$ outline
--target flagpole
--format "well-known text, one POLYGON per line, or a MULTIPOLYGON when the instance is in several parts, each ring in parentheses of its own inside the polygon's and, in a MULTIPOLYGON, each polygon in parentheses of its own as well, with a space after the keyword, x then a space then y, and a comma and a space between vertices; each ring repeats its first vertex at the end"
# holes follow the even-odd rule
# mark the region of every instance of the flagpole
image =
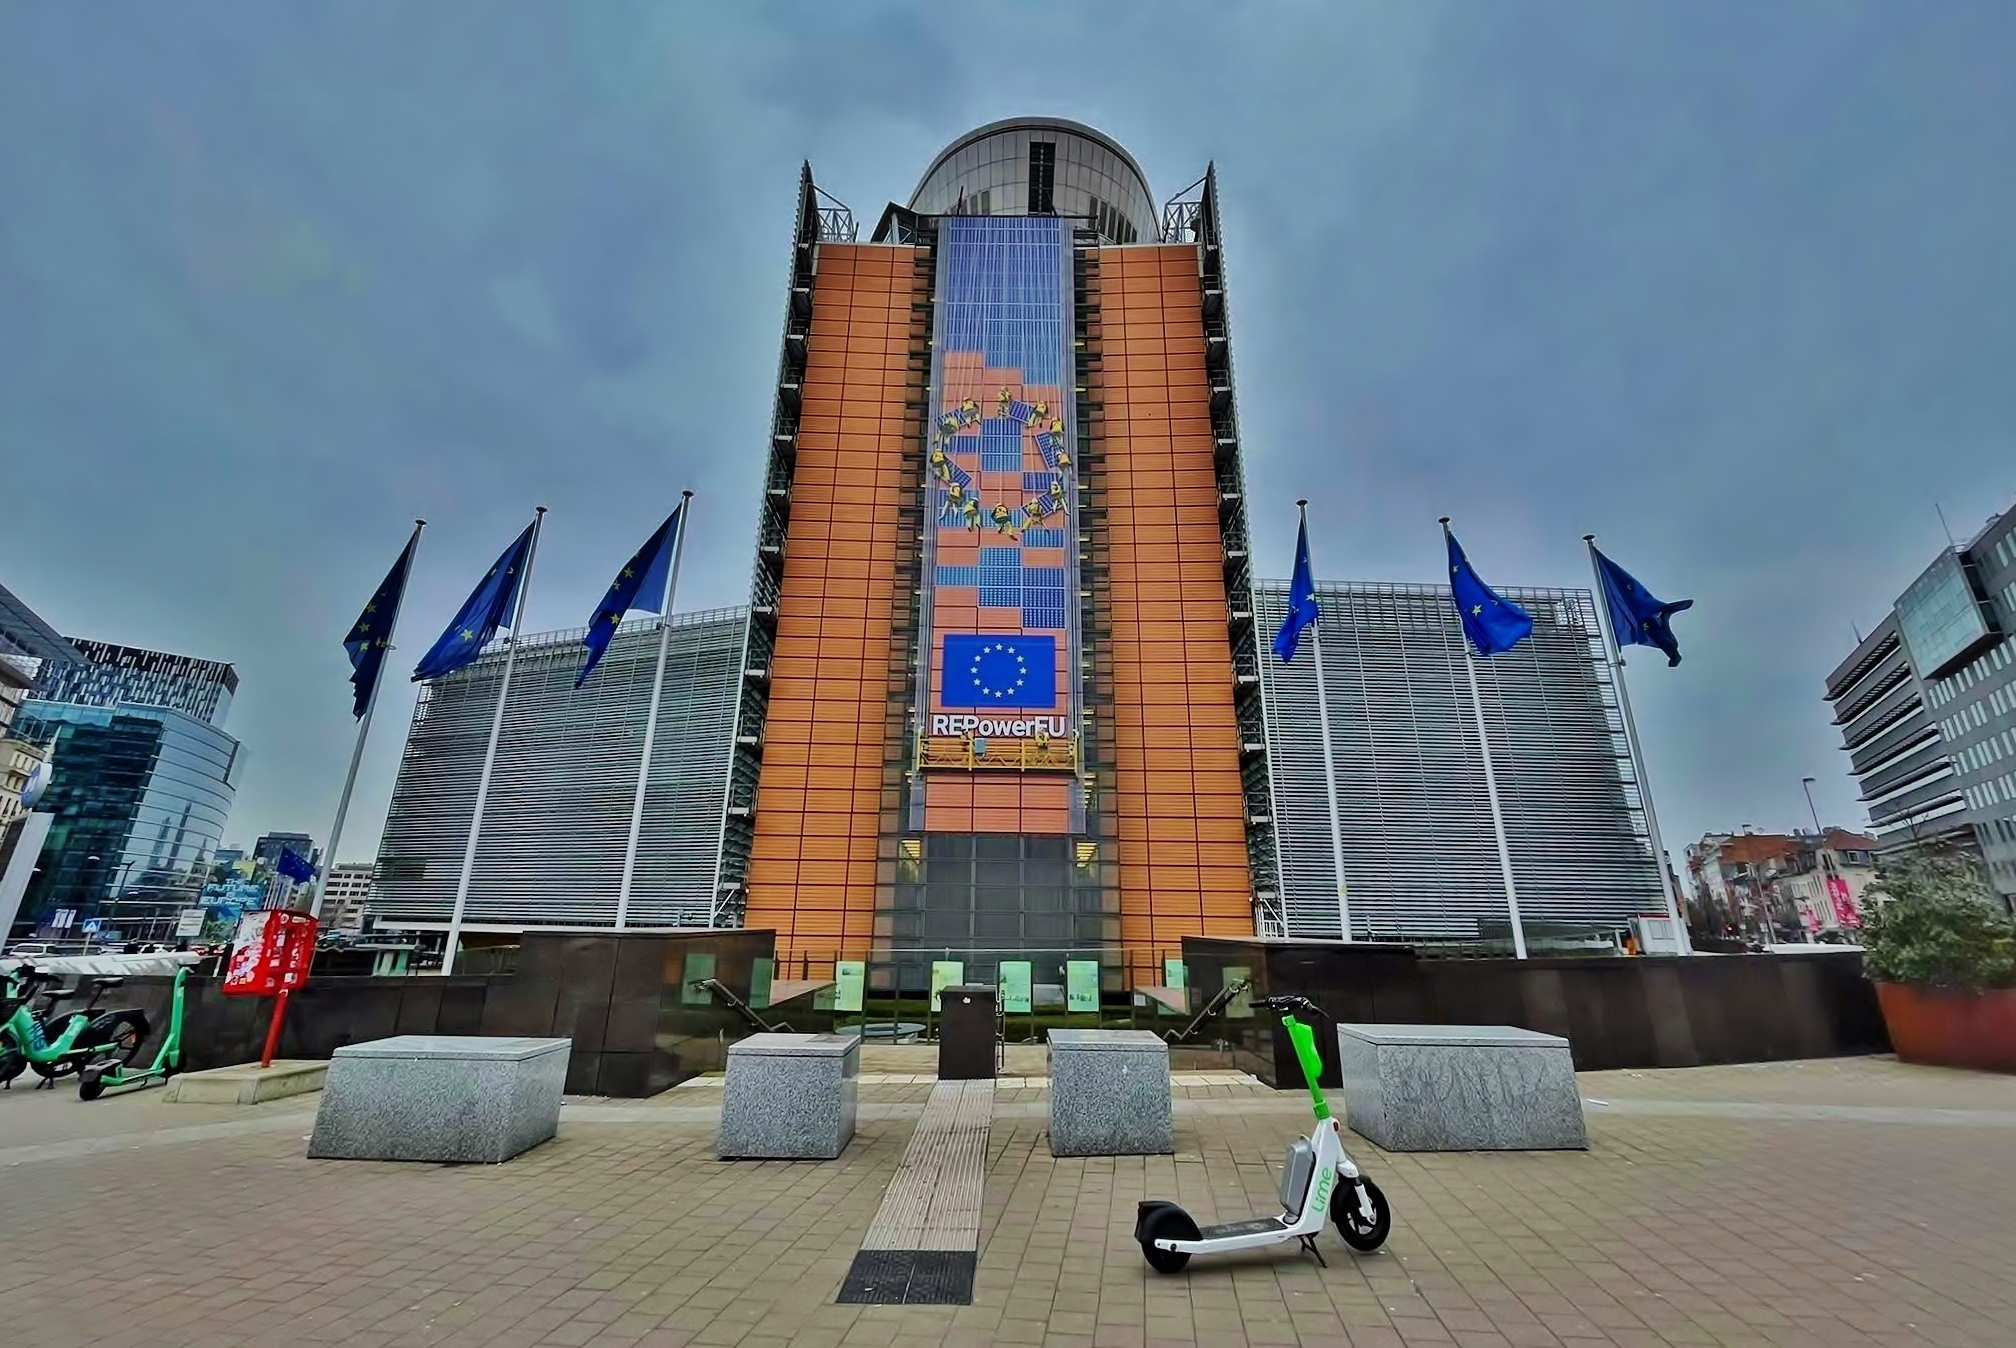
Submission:
MULTIPOLYGON (((1340 940, 1351 941, 1348 893, 1342 855, 1340 817, 1321 638, 1322 626, 1319 601, 1319 617, 1313 625, 1312 640, 1329 824, 1337 905, 1340 924, 1340 940)), ((1297 499, 1301 528, 1306 539, 1306 499, 1297 499)), ((1313 556, 1310 575, 1313 583, 1313 556)))
MULTIPOLYGON (((1502 878, 1506 893, 1515 957, 1522 960, 1528 957, 1509 848, 1509 843, 1496 783, 1476 666, 1476 658, 1466 634, 1463 641, 1470 693, 1479 736, 1479 745, 1489 806, 1492 818, 1502 878)), ((1447 539, 1449 518, 1441 517, 1440 521, 1447 539)))
POLYGON ((683 491, 673 554, 668 570, 660 607, 659 638, 655 674, 652 686, 639 771, 631 816, 617 904, 615 926, 618 931, 626 928, 634 867, 639 845, 646 787, 653 750, 668 652, 673 600, 681 557, 690 519, 690 502, 694 492, 683 491))
POLYGON ((512 634, 509 641, 470 828, 443 954, 442 976, 453 974, 482 823, 520 636, 525 622, 524 604, 546 506, 536 507, 532 534, 512 610, 512 634))
POLYGON ((1629 697, 1622 650, 1608 612, 1607 590, 1594 545, 1595 536, 1589 533, 1582 538, 1588 548, 1596 585, 1595 603, 1599 627, 1611 662, 1628 749, 1632 761, 1667 914, 1672 925, 1679 955, 1692 955, 1691 938, 1681 911, 1660 833, 1642 750, 1629 697))
MULTIPOLYGON (((337 852, 379 693, 384 681, 383 656, 361 717, 351 757, 337 807, 322 868, 311 891, 309 910, 311 916, 318 916, 329 873, 336 863, 337 852)), ((386 637, 387 643, 396 633, 397 623, 411 576, 412 558, 417 555, 417 541, 426 524, 425 519, 418 519, 408 545, 405 570, 386 637)))

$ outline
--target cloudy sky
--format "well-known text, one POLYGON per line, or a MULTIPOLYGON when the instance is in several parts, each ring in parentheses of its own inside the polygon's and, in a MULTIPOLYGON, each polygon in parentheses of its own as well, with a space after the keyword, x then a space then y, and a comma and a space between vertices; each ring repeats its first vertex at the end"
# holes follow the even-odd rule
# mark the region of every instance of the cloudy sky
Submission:
MULTIPOLYGON (((680 607, 744 600, 799 161, 869 224, 946 142, 979 122, 1033 112, 1087 120, 1129 146, 1165 197, 1217 162, 1223 185, 1242 416, 1263 570, 1286 574, 1295 496, 1314 498, 1327 577, 1427 581, 1440 573, 1437 515, 1452 514, 1479 569, 1499 584, 1585 584, 1587 530, 1664 597, 1691 597, 1681 669, 1637 660, 1634 687, 1670 846, 1710 828, 1795 826, 1811 774, 1829 821, 1862 822, 1819 691, 1822 677, 1943 543, 1936 503, 1963 538, 2016 496, 2015 5, 1988 3, 1425 3, 774 4, 340 3, 56 6, 0 0, 0 579, 67 633, 233 660, 244 682, 229 724, 249 753, 231 834, 327 829, 351 737, 342 635, 419 515, 430 520, 401 645, 415 657, 537 503, 552 507, 529 608, 533 628, 579 626, 615 567, 689 485, 699 494, 680 607)), ((413 696, 401 682, 382 707, 345 858, 373 851, 413 696)))

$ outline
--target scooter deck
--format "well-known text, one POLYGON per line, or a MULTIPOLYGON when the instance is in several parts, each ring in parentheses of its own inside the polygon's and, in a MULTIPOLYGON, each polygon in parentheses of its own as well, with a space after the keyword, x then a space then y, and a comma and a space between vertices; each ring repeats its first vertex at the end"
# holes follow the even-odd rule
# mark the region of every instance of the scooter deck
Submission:
POLYGON ((1201 1227, 1198 1239, 1204 1241, 1281 1232, 1290 1229, 1290 1225, 1277 1216, 1201 1227))

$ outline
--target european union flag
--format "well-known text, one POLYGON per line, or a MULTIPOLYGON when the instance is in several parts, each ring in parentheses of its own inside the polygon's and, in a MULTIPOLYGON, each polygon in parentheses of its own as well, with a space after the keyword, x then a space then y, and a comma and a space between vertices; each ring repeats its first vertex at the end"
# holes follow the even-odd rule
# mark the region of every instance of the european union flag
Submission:
POLYGON ((353 716, 361 720, 370 704, 393 633, 393 627, 419 534, 418 528, 366 606, 344 643, 353 667, 353 716))
POLYGON ((313 880, 318 870, 311 862, 302 858, 291 849, 284 847, 276 867, 279 874, 288 879, 297 883, 307 883, 313 880))
POLYGON ((529 557, 536 523, 528 527, 490 569, 413 673, 414 681, 440 678, 474 662, 500 626, 512 626, 522 571, 529 557))
POLYGON ((1465 635, 1478 655, 1488 657, 1511 649, 1532 632, 1534 625, 1531 615, 1519 605, 1498 595, 1476 573, 1453 534, 1448 531, 1445 524, 1452 592, 1465 635))
POLYGON ((685 507, 683 503, 658 528, 619 573, 592 617, 583 642, 589 653, 574 686, 579 689, 601 660, 624 615, 635 608, 662 614, 667 579, 685 507))
POLYGON ((1273 641, 1273 649, 1283 663, 1291 662, 1298 650, 1300 637, 1305 629, 1317 622, 1320 616, 1320 608, 1315 597, 1315 587, 1309 553, 1305 515, 1299 530, 1293 571, 1289 588, 1287 613, 1273 641))
POLYGON ((1642 584, 1594 547, 1592 542, 1591 550, 1595 557, 1612 630, 1619 645, 1638 644, 1656 647, 1668 656, 1669 668, 1682 662, 1677 640, 1670 627, 1671 615, 1693 607, 1693 600, 1664 603, 1651 594, 1642 584))
POLYGON ((1004 634, 948 634, 944 638, 940 701, 945 707, 1054 710, 1057 699, 1056 638, 1046 635, 1004 634))

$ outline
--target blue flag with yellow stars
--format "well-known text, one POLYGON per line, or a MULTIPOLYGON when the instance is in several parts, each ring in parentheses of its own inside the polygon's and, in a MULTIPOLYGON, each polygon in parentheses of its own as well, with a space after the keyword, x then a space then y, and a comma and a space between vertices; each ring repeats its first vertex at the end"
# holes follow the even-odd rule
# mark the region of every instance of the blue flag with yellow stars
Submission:
POLYGON ((600 661, 624 616, 635 608, 662 614, 667 580, 685 508, 683 504, 664 521, 618 574, 592 617, 583 642, 589 653, 574 686, 580 688, 600 661))
POLYGON ((366 606, 343 644, 353 666, 353 716, 360 719, 364 716, 376 687, 393 634, 392 630, 418 537, 417 530, 366 606))
POLYGON ((1318 621, 1321 612, 1315 596, 1315 587, 1310 559, 1305 519, 1301 522, 1288 596, 1288 609, 1282 624, 1273 640, 1273 649, 1283 663, 1291 662, 1298 650, 1300 638, 1304 630, 1318 621))
POLYGON ((1693 607, 1692 599, 1665 603, 1656 598, 1638 581, 1592 545, 1613 632, 1619 645, 1640 644, 1656 647, 1667 656, 1670 668, 1682 662, 1677 641, 1670 627, 1671 615, 1693 607))
POLYGON ((1445 528, 1453 598, 1466 637, 1478 655, 1488 657, 1511 649, 1532 632, 1534 625, 1531 615, 1519 605, 1498 595, 1478 576, 1454 535, 1445 528))
POLYGON ((412 677, 416 681, 440 678, 473 663, 500 627, 513 625, 520 581, 531 547, 536 524, 529 526, 493 565, 434 645, 423 657, 412 677))
POLYGON ((297 883, 307 883, 313 880, 318 869, 309 861, 301 857, 290 848, 284 847, 276 868, 279 874, 288 879, 297 883))

